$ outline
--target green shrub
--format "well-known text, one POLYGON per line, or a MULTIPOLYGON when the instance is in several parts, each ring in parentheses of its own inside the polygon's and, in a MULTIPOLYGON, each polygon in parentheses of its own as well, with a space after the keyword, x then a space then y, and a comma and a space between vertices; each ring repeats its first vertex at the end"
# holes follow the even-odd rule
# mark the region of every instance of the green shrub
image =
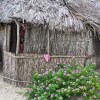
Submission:
POLYGON ((99 74, 95 71, 95 65, 93 64, 89 64, 89 65, 85 67, 78 64, 74 66, 69 65, 65 64, 60 64, 57 66, 54 67, 57 69, 57 72, 55 72, 51 69, 46 71, 43 75, 41 75, 37 73, 34 75, 33 76, 32 80, 32 84, 29 84, 28 87, 29 88, 32 90, 27 93, 27 100, 70 100, 70 97, 75 97, 82 96, 86 99, 84 100, 91 100, 95 99, 100 98, 99 96, 100 86, 99 74))

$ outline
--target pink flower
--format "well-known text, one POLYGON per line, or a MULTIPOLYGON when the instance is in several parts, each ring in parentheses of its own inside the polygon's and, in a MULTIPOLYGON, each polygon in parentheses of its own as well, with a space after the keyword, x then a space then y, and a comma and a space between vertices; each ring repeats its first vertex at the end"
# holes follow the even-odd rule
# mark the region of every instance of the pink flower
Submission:
POLYGON ((48 69, 45 70, 48 71, 48 69))
POLYGON ((48 71, 46 71, 45 74, 48 74, 48 71))
POLYGON ((38 97, 38 100, 40 100, 40 97, 38 97))
POLYGON ((60 78, 57 79, 60 80, 60 78))
POLYGON ((57 63, 58 66, 60 63, 57 63))
POLYGON ((70 64, 67 65, 70 67, 70 64))
POLYGON ((36 66, 35 69, 36 70, 37 70, 36 66))
POLYGON ((76 70, 76 73, 79 73, 79 70, 76 70))
POLYGON ((54 74, 51 75, 54 76, 54 74))
POLYGON ((58 68, 58 66, 54 66, 54 68, 58 68))
POLYGON ((54 72, 53 71, 52 76, 54 76, 54 72))
POLYGON ((46 62, 50 62, 51 58, 49 54, 44 54, 44 58, 46 62))
POLYGON ((46 90, 49 90, 49 87, 46 87, 46 90))

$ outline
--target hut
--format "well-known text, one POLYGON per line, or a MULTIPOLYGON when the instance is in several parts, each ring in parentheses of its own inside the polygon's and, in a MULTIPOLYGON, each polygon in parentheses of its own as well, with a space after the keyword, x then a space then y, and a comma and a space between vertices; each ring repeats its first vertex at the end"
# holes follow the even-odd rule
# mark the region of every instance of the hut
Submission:
MULTIPOLYGON (((3 41, 3 69, 4 81, 5 81, 11 84, 15 84, 17 86, 24 86, 31 81, 32 74, 36 72, 40 73, 44 73, 47 68, 51 69, 58 63, 69 63, 72 58, 72 54, 80 64, 87 64, 88 62, 92 62, 97 64, 97 66, 100 66, 100 26, 99 21, 100 17, 99 13, 100 3, 98 0, 90 1, 92 0, 84 0, 84 2, 81 0, 80 1, 76 0, 3 0, 0 5, 0 22, 3 23, 3 36, 1 41, 3 41), (44 54, 49 54, 50 56, 50 62, 46 62, 44 58, 44 54)), ((1 37, 2 31, 1 29, 0 32, 0 39, 1 37)))

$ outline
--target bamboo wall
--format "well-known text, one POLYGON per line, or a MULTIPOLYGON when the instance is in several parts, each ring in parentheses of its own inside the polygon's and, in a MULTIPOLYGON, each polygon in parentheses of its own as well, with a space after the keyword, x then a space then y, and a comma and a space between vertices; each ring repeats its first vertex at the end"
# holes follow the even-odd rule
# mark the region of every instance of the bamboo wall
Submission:
MULTIPOLYGON (((50 49, 50 55, 70 55, 70 53, 73 53, 74 56, 81 56, 85 55, 92 54, 93 51, 92 42, 91 32, 89 31, 86 32, 88 33, 80 33, 82 34, 66 31, 68 32, 58 32, 57 30, 55 31, 49 31, 50 35, 49 37, 50 43, 49 47, 50 49)), ((35 28, 27 29, 26 31, 25 40, 25 44, 24 53, 42 54, 43 54, 47 53, 48 37, 47 30, 46 30, 41 27, 39 28, 35 28)))
MULTIPOLYGON (((32 75, 37 72, 37 73, 42 74, 47 70, 45 69, 51 69, 55 70, 54 67, 55 65, 56 67, 57 63, 71 63, 69 62, 73 59, 72 58, 70 55, 69 57, 67 56, 58 57, 54 56, 51 57, 51 61, 48 63, 45 61, 43 55, 38 55, 28 54, 20 55, 22 54, 15 56, 14 54, 6 52, 4 52, 4 67, 3 74, 5 78, 4 79, 5 82, 21 87, 27 86, 25 85, 28 83, 13 81, 16 80, 21 81, 26 81, 31 82, 32 75), (10 80, 13 79, 14 79, 14 80, 10 80)), ((79 58, 76 58, 79 63, 83 64, 84 62, 85 57, 81 58, 82 57, 77 57, 79 58)))
MULTIPOLYGON (((58 31, 57 30, 49 31, 50 36, 49 37, 50 43, 49 48, 50 48, 49 52, 50 50, 50 55, 64 55, 69 56, 71 52, 73 55, 74 56, 86 56, 91 55, 95 52, 93 42, 93 37, 91 31, 87 29, 87 31, 79 33, 76 33, 66 30, 66 32, 58 31)), ((28 53, 29 55, 29 53, 38 54, 43 54, 47 53, 48 38, 48 34, 47 30, 42 27, 37 28, 31 27, 32 28, 28 28, 26 29, 25 38, 25 44, 24 44, 25 46, 24 53, 28 53)), ((95 56, 93 59, 93 57, 91 58, 86 60, 85 63, 93 62, 97 62, 95 60, 95 56)))

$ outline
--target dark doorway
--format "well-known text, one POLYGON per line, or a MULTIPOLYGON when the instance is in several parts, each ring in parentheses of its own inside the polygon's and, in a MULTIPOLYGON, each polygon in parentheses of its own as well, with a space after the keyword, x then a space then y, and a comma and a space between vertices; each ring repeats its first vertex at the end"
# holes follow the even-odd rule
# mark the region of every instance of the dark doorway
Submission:
POLYGON ((2 62, 2 45, 0 45, 0 62, 2 62))
POLYGON ((98 37, 94 39, 94 44, 96 57, 96 63, 97 69, 100 68, 100 39, 98 37))
POLYGON ((3 55, 2 47, 4 46, 0 45, 0 71, 1 73, 3 69, 2 64, 3 66, 3 59, 2 56, 3 58, 2 53, 3 55))
POLYGON ((11 24, 11 34, 10 38, 11 36, 10 41, 10 52, 15 53, 16 53, 16 49, 17 39, 17 26, 14 22, 12 23, 11 24))

